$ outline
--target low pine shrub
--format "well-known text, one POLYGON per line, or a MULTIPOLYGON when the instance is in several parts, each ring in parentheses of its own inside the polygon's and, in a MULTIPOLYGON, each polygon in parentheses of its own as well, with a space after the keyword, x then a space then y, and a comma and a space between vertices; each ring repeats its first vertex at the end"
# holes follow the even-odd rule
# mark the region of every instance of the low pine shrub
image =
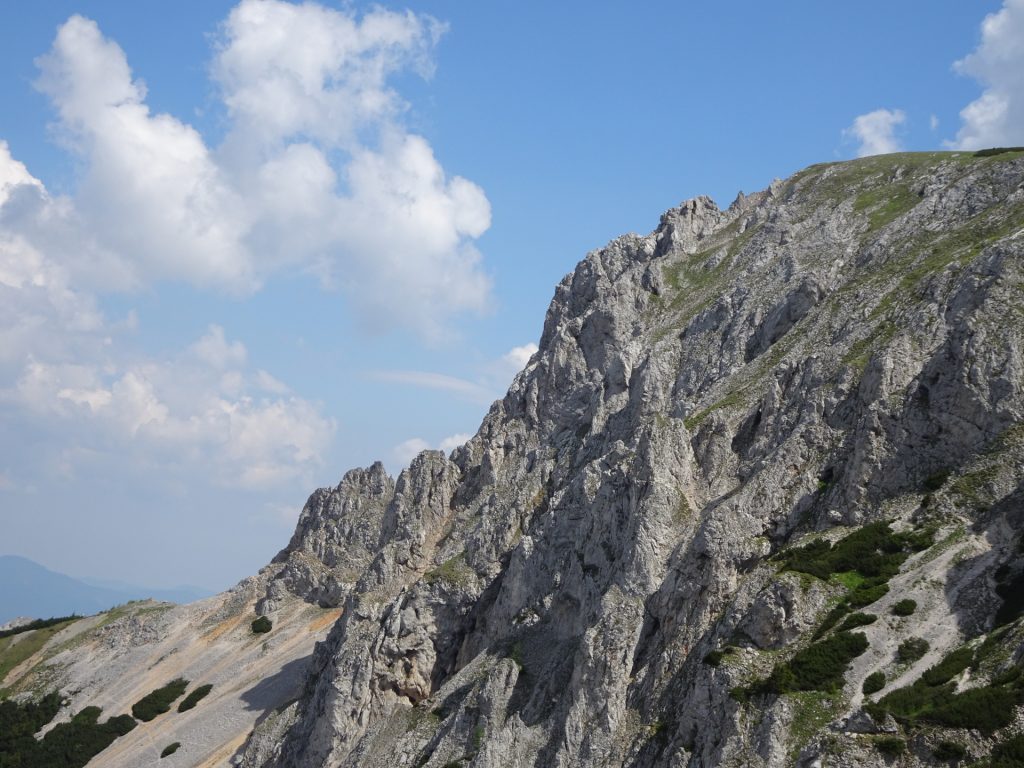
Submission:
POLYGON ((1024 763, 1024 735, 1017 735, 1000 744, 993 748, 992 753, 992 757, 991 768, 1020 768, 1024 763))
POLYGON ((842 687, 847 664, 868 649, 868 641, 862 633, 840 632, 822 641, 813 644, 798 652, 787 662, 777 665, 767 680, 755 687, 755 692, 773 693, 777 694, 793 691, 835 691, 842 687))
POLYGON ((865 695, 870 695, 884 689, 886 682, 886 677, 884 673, 880 671, 876 671, 866 677, 862 685, 862 690, 865 695))
POLYGON ((945 684, 965 670, 973 663, 974 653, 969 647, 963 647, 953 651, 940 662, 924 672, 921 679, 926 684, 930 686, 937 686, 945 684))
POLYGON ((1005 688, 988 686, 956 694, 952 683, 937 687, 929 686, 920 681, 914 685, 895 690, 882 698, 879 702, 865 705, 865 709, 876 719, 883 718, 887 713, 906 725, 913 725, 919 722, 925 722, 952 728, 971 728, 990 733, 1009 724, 1012 720, 1017 697, 1014 692, 1005 688))
POLYGON ((1017 696, 1003 688, 984 687, 969 690, 940 702, 932 711, 923 713, 919 719, 953 728, 975 728, 987 734, 1012 723, 1017 696))
POLYGON ((251 627, 253 634, 261 634, 270 632, 272 628, 272 622, 267 616, 260 616, 252 622, 251 627))
POLYGON ((703 663, 710 666, 715 667, 719 666, 725 654, 722 650, 716 650, 709 651, 703 658, 703 663))
POLYGON ((906 744, 903 739, 896 737, 882 737, 874 740, 874 745, 877 751, 888 756, 895 756, 901 754, 906 751, 906 744))
POLYGON ((926 654, 930 647, 930 644, 922 638, 910 638, 899 645, 897 651, 897 657, 900 662, 911 662, 919 660, 926 654))
POLYGON ((943 740, 934 748, 933 754, 936 759, 944 761, 959 760, 964 758, 967 754, 966 748, 957 742, 943 740))
POLYGON ((179 704, 178 711, 183 712, 187 711, 195 707, 212 689, 212 684, 205 684, 195 689, 187 695, 183 701, 179 704))
POLYGON ((901 564, 911 552, 927 548, 933 542, 929 534, 895 533, 887 522, 877 522, 863 526, 834 544, 820 540, 790 551, 782 556, 786 569, 807 573, 826 580, 833 573, 855 571, 867 578, 882 577, 886 580, 897 573, 901 564))
POLYGON ((847 601, 850 606, 855 608, 864 607, 878 601, 888 593, 889 587, 887 583, 872 583, 866 582, 850 594, 847 601))
POLYGON ((1015 152, 1024 151, 1024 147, 998 147, 979 150, 974 153, 974 157, 979 157, 979 158, 999 155, 1000 154, 1015 152))
POLYGON ((903 599, 894 604, 892 608, 893 615, 904 617, 912 615, 916 611, 917 605, 916 601, 909 599, 903 599))
POLYGON ((144 722, 150 721, 161 714, 168 712, 171 706, 184 692, 190 681, 179 678, 152 692, 134 704, 132 708, 132 713, 135 718, 144 722))
POLYGON ((180 742, 173 742, 165 747, 162 751, 160 755, 161 759, 169 756, 175 753, 181 746, 180 742))
POLYGON ((868 613, 856 612, 847 616, 839 626, 837 631, 844 631, 872 624, 877 620, 877 616, 868 613))

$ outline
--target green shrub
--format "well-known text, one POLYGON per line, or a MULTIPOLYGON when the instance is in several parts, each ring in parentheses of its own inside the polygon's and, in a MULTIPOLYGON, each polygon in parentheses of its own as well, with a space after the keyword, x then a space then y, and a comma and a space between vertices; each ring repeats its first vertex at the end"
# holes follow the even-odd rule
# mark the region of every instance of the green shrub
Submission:
POLYGON ((710 666, 715 667, 719 666, 725 654, 722 650, 716 650, 709 651, 703 658, 703 663, 710 666))
POLYGON ((862 633, 841 632, 799 651, 787 662, 776 665, 768 679, 756 686, 754 692, 773 693, 778 694, 793 691, 835 691, 842 687, 847 664, 868 649, 868 641, 862 633))
POLYGON ((877 620, 877 616, 867 613, 857 612, 848 615, 842 623, 838 626, 838 631, 844 631, 872 624, 877 620))
POLYGON ((850 609, 845 603, 841 603, 830 610, 811 638, 816 641, 822 637, 837 624, 837 622, 849 613, 850 609))
POLYGON ((903 599, 894 604, 891 608, 893 615, 904 617, 912 615, 916 611, 917 603, 912 599, 903 599))
POLYGON ((998 147, 979 150, 973 153, 973 156, 979 158, 993 156, 1006 153, 1024 151, 1024 147, 998 147))
POLYGON ((881 737, 874 740, 874 747, 881 753, 888 756, 893 756, 901 754, 906 750, 906 745, 903 739, 896 737, 881 737))
POLYGON ((1024 763, 1024 735, 1017 735, 995 746, 992 751, 992 757, 991 768, 1020 768, 1024 763))
POLYGON ((260 616, 252 622, 251 627, 253 634, 261 634, 270 632, 272 628, 272 622, 267 616, 260 616))
POLYGON ((745 704, 749 702, 750 697, 753 692, 752 689, 744 686, 734 686, 729 691, 729 696, 734 700, 741 704, 745 704))
MULTIPOLYGON (((54 726, 39 742, 30 733, 22 739, 18 734, 0 729, 0 767, 9 768, 82 768, 97 754, 108 747, 113 741, 131 731, 136 725, 135 719, 127 715, 112 718, 101 724, 98 720, 102 710, 98 707, 88 706, 73 716, 71 720, 54 726)), ((47 715, 52 719, 52 699, 49 699, 45 713, 36 713, 40 718, 47 715)))
POLYGON ((1005 574, 996 586, 996 593, 1003 600, 996 613, 995 622, 997 626, 1011 622, 1024 612, 1024 571, 1011 580, 1007 580, 1005 574))
POLYGON ((9 699, 0 701, 0 765, 4 765, 3 756, 13 754, 26 746, 32 747, 34 743, 33 734, 52 720, 61 707, 61 697, 56 691, 46 695, 38 702, 17 703, 9 699))
POLYGON ((1002 688, 983 687, 969 690, 940 702, 934 710, 922 714, 920 719, 953 728, 975 728, 985 733, 990 733, 1011 723, 1013 719, 1016 697, 1013 693, 1002 688))
POLYGON ((897 651, 897 657, 899 661, 904 663, 916 661, 922 658, 930 648, 930 644, 922 638, 909 638, 899 645, 897 651))
POLYGON ((936 759, 945 761, 954 760, 959 760, 967 756, 967 752, 965 747, 958 743, 953 741, 943 740, 933 749, 933 754, 936 759))
POLYGON ((932 492, 937 491, 942 488, 948 478, 951 474, 949 470, 941 470, 941 471, 934 473, 926 478, 923 483, 923 487, 928 491, 932 492))
POLYGON ((912 552, 924 549, 931 545, 931 538, 929 534, 895 533, 887 522, 875 522, 862 527, 833 544, 821 539, 782 554, 785 569, 807 573, 826 580, 833 573, 855 571, 866 578, 881 577, 886 580, 897 573, 901 564, 912 552))
POLYGON ((974 659, 974 653, 969 647, 962 647, 953 651, 940 662, 924 672, 921 679, 926 684, 930 686, 937 686, 945 684, 969 667, 974 659))
POLYGON ((181 746, 180 742, 173 742, 165 747, 162 751, 160 755, 161 759, 171 755, 175 753, 181 746))
POLYGON ((134 704, 132 708, 132 713, 136 719, 146 722, 150 721, 159 715, 168 712, 171 705, 184 693, 190 681, 179 678, 152 692, 134 704))
POLYGON ((952 684, 935 687, 929 686, 920 681, 914 685, 892 691, 876 703, 865 705, 865 709, 876 719, 881 719, 887 713, 908 726, 921 721, 952 728, 973 728, 989 733, 1012 722, 1017 697, 1014 692, 1001 687, 988 686, 969 690, 959 694, 954 693, 952 684))
POLYGON ((183 712, 187 711, 195 707, 197 703, 203 699, 212 689, 212 684, 205 684, 195 689, 187 695, 183 701, 179 704, 178 711, 183 712))
POLYGON ((870 695, 884 689, 886 682, 886 676, 882 671, 877 671, 867 676, 864 681, 862 686, 862 690, 865 695, 870 695))

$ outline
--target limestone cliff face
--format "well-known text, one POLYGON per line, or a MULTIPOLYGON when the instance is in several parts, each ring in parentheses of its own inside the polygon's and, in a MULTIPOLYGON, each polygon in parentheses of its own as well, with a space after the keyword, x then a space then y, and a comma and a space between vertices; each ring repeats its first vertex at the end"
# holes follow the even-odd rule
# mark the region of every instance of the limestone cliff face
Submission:
MULTIPOLYGON (((1023 508, 1024 155, 902 154, 813 167, 721 210, 704 197, 667 212, 653 234, 625 236, 588 255, 556 288, 537 353, 468 443, 450 455, 425 451, 393 483, 380 466, 350 472, 336 489, 313 493, 259 609, 271 614, 286 593, 344 611, 314 655, 302 698, 252 736, 237 762, 247 766, 687 766, 886 765, 874 734, 899 728, 904 765, 931 765, 938 740, 956 737, 972 756, 984 755, 1004 734, 910 725, 862 712, 864 678, 885 671, 886 692, 911 684, 952 649, 990 632, 1016 568, 1023 508), (812 535, 835 541, 872 521, 888 521, 894 531, 928 531, 933 545, 907 557, 881 597, 861 609, 879 617, 863 630, 868 643, 836 689, 770 693, 755 684, 823 634, 822 620, 851 585, 786 569, 779 557, 812 535), (919 661, 897 659, 900 641, 926 635, 931 647, 919 661), (909 596, 918 602, 913 616, 895 617, 890 606, 909 596)), ((982 665, 954 681, 958 691, 982 685, 1020 656, 1017 624, 998 634, 1003 668, 982 665)))

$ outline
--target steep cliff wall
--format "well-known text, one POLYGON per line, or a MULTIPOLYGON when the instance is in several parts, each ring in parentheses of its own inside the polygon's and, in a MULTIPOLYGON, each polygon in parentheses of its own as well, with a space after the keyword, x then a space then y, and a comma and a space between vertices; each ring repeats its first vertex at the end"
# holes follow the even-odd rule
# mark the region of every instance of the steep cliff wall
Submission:
POLYGON ((237 762, 249 766, 685 766, 884 765, 900 749, 904 765, 931 765, 942 740, 980 757, 1019 726, 1012 670, 1022 651, 1011 595, 1020 565, 1024 447, 1021 343, 1024 326, 1024 152, 981 157, 963 153, 902 154, 814 166, 722 210, 700 197, 666 213, 653 234, 623 237, 588 255, 555 291, 538 352, 469 442, 450 456, 426 451, 392 483, 379 465, 347 474, 339 488, 313 494, 259 609, 271 616, 286 593, 344 610, 314 655, 303 695, 269 725, 257 728, 237 762), (892 705, 860 708, 920 679, 923 672, 966 643, 975 664, 936 688, 949 700, 970 689, 996 691, 1013 722, 1000 728, 964 728, 892 705), (814 644, 852 632, 822 623, 870 612, 858 652, 837 662, 838 680, 807 683, 814 644), (881 538, 848 563, 824 544, 797 553, 809 541, 837 542, 857 530, 878 531, 881 538), (908 638, 928 640, 921 659, 897 649, 908 638), (862 684, 877 671, 887 675, 882 689, 865 698, 862 684), (901 598, 917 602, 912 615, 892 614, 901 598))

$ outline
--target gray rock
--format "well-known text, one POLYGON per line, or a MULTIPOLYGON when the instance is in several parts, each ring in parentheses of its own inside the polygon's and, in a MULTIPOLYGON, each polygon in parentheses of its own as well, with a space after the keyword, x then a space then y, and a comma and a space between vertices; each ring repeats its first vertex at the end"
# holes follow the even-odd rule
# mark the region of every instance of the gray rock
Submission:
MULTIPOLYGON (((885 764, 853 736, 867 726, 858 710, 864 676, 883 667, 907 685, 925 668, 892 669, 892 645, 915 632, 927 632, 938 655, 989 627, 995 606, 992 575, 1020 539, 1021 441, 1004 440, 1024 414, 1021 352, 1024 159, 936 153, 886 156, 810 168, 722 210, 703 197, 666 212, 654 233, 621 237, 587 257, 558 285, 546 317, 539 351, 487 414, 477 434, 451 456, 425 452, 392 483, 378 466, 349 474, 338 488, 313 494, 260 608, 269 612, 284 593, 343 608, 342 616, 313 656, 304 690, 288 722, 258 726, 239 763, 245 766, 545 766, 779 766, 820 764, 827 744, 840 766, 885 764), (865 627, 871 649, 850 666, 843 691, 813 696, 763 696, 744 707, 731 695, 807 644, 842 586, 783 572, 771 556, 810 532, 836 539, 858 525, 882 518, 903 529, 930 520, 949 543, 908 561, 893 587, 920 592, 921 615, 865 627), (985 465, 993 481, 969 499, 956 483, 985 465), (703 662, 709 650, 736 647, 717 667, 703 662), (925 501, 924 488, 941 471, 951 479, 925 501), (846 731, 827 727, 845 716, 846 731)), ((903 765, 928 764, 906 754, 903 765)))

